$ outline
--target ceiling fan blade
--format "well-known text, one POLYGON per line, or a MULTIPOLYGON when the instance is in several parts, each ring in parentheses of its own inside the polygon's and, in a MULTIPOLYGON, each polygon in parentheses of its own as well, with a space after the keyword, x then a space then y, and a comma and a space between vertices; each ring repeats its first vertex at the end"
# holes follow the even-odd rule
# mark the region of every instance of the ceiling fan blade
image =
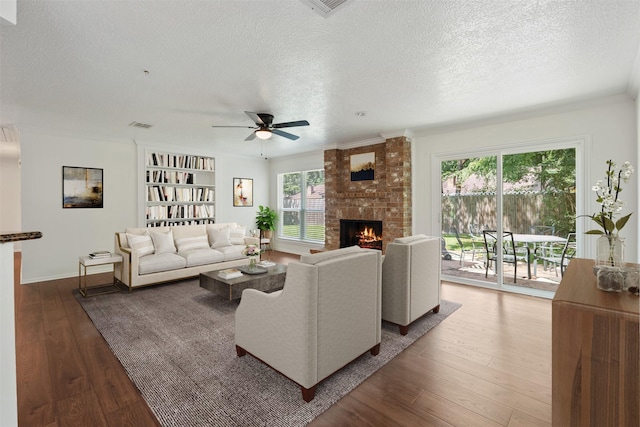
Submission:
POLYGON ((305 120, 300 120, 298 121, 287 122, 274 124, 273 123, 272 127, 275 128, 296 127, 301 126, 308 126, 309 122, 305 120))
POLYGON ((256 136, 255 132, 253 132, 244 140, 246 141, 250 141, 256 138, 256 136))
POLYGON ((299 139, 299 136, 286 132, 276 129, 271 129, 272 133, 289 139, 291 140, 295 140, 299 139))
POLYGON ((217 128, 243 128, 256 129, 256 127, 254 126, 230 126, 218 125, 214 125, 210 127, 217 128))
POLYGON ((253 112, 245 111, 245 115, 246 113, 252 121, 258 125, 263 125, 265 124, 258 114, 253 112))

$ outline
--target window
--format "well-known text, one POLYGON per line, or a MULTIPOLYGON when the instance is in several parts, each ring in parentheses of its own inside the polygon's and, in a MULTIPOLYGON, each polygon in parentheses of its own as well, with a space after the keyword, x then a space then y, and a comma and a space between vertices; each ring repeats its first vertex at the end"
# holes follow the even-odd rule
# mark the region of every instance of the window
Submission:
POLYGON ((324 170, 313 170, 311 171, 291 172, 278 175, 281 225, 278 237, 313 242, 324 242, 325 236, 325 199, 324 170))

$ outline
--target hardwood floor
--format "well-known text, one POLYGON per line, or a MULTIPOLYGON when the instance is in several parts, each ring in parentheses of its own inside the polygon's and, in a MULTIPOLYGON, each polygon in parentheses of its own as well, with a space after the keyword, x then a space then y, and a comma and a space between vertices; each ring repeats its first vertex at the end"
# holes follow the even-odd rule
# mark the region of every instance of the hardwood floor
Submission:
MULTIPOLYGON (((443 283, 442 298, 461 303, 462 307, 312 422, 314 427, 343 425, 364 426, 547 426, 551 424, 551 301, 479 288, 443 283)), ((16 282, 16 331, 19 426, 155 426, 159 424, 115 357, 70 291, 77 286, 77 277, 19 286, 16 282)), ((271 260, 286 263, 298 257, 273 251, 271 260)), ((110 280, 106 273, 89 276, 89 286, 110 280)), ((18 270, 20 259, 17 253, 16 266, 18 270)))

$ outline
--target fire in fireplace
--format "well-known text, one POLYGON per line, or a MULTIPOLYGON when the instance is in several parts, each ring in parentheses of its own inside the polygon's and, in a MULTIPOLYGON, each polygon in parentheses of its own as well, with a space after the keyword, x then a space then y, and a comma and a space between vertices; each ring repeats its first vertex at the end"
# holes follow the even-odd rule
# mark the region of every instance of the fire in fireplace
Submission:
POLYGON ((356 245, 364 248, 368 248, 382 250, 382 221, 368 220, 346 220, 342 219, 340 222, 340 248, 356 245))

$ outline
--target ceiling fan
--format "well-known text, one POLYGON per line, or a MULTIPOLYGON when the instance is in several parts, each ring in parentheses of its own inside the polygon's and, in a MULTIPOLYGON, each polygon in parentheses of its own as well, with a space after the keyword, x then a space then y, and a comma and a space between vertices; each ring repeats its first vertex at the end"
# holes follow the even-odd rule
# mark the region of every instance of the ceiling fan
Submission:
POLYGON ((257 137, 260 139, 269 139, 274 134, 293 140, 299 139, 299 136, 280 130, 282 128, 305 126, 309 125, 309 121, 303 120, 273 124, 273 115, 266 113, 257 113, 246 111, 245 112, 254 122, 256 126, 213 126, 211 127, 246 128, 255 129, 253 133, 248 136, 244 141, 249 141, 254 139, 257 137))

